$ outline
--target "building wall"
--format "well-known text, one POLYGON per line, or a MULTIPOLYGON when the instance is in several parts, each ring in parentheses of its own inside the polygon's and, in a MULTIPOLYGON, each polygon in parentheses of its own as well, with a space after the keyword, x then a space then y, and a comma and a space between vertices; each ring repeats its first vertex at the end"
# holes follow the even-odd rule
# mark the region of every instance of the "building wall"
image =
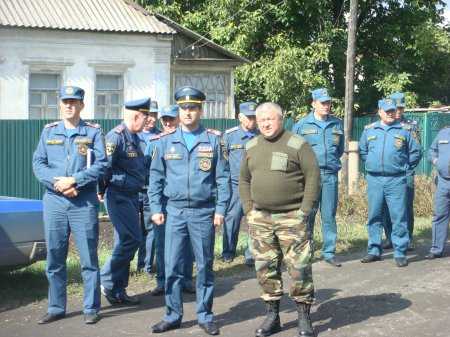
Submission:
POLYGON ((28 77, 31 71, 42 72, 59 72, 63 84, 79 86, 86 90, 85 103, 85 108, 82 113, 82 118, 93 118, 95 103, 95 81, 96 73, 109 74, 123 74, 124 82, 124 101, 149 96, 157 100, 160 106, 170 103, 170 68, 171 40, 166 38, 160 39, 155 35, 82 32, 30 29, 0 28, 0 119, 28 119, 29 93, 28 77))

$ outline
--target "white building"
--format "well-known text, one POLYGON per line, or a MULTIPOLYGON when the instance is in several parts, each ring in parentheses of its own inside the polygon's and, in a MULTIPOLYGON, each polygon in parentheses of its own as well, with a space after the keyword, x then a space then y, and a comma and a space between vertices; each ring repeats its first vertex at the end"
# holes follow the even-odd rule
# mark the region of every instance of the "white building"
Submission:
POLYGON ((100 118, 121 118, 124 101, 149 96, 162 106, 173 103, 173 92, 182 85, 193 85, 207 94, 205 109, 207 118, 234 118, 233 69, 246 60, 162 16, 151 15, 142 8, 127 0, 0 0, 0 119, 59 119, 58 104, 58 88, 63 85, 76 85, 86 90, 85 107, 81 116, 86 119, 100 118))

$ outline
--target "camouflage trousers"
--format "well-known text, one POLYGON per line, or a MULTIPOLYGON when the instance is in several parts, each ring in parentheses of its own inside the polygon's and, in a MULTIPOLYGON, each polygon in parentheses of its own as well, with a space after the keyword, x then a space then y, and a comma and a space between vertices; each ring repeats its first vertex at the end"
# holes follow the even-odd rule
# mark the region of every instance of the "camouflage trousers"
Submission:
POLYGON ((290 297, 297 302, 310 303, 314 302, 314 287, 312 275, 312 265, 313 251, 311 238, 305 221, 300 220, 300 211, 293 211, 286 213, 272 213, 260 210, 253 210, 248 213, 247 218, 251 243, 251 248, 255 258, 255 267, 258 281, 262 289, 262 297, 263 301, 278 300, 283 296, 283 285, 281 271, 281 265, 283 258, 292 282, 289 293, 290 297))

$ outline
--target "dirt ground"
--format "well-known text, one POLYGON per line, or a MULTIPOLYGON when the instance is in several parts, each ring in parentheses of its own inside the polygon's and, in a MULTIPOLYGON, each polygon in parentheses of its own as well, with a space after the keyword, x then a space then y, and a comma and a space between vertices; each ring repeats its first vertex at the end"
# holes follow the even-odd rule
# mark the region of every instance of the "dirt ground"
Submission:
MULTIPOLYGON (((341 257, 345 261, 343 267, 339 269, 331 267, 322 262, 315 263, 313 267, 317 299, 312 315, 316 332, 320 336, 348 337, 359 336, 409 337, 414 336, 450 337, 450 288, 447 283, 450 278, 450 258, 445 258, 428 261, 423 259, 428 247, 421 245, 409 256, 410 264, 407 268, 398 268, 394 265, 391 252, 386 253, 383 261, 365 265, 358 262, 364 252, 341 257)), ((148 289, 134 289, 142 301, 140 307, 110 307, 103 298, 102 320, 94 326, 87 326, 83 323, 80 298, 71 298, 68 307, 68 314, 66 318, 52 324, 41 326, 36 324, 36 320, 45 313, 47 301, 43 300, 10 309, 0 313, 0 337, 47 337, 84 336, 88 337, 133 336, 146 336, 151 334, 147 328, 160 320, 164 312, 164 298, 151 297, 148 293, 148 289)), ((254 271, 246 267, 238 266, 232 276, 216 278, 214 311, 223 336, 243 337, 252 336, 264 316, 264 308, 259 296, 259 288, 254 276, 254 271)), ((164 334, 166 336, 201 336, 205 335, 197 326, 195 315, 195 296, 190 295, 185 297, 185 315, 181 329, 164 334)), ((283 330, 274 336, 296 336, 296 312, 293 304, 287 297, 282 301, 281 316, 283 330)), ((285 272, 285 286, 290 284, 285 272)))

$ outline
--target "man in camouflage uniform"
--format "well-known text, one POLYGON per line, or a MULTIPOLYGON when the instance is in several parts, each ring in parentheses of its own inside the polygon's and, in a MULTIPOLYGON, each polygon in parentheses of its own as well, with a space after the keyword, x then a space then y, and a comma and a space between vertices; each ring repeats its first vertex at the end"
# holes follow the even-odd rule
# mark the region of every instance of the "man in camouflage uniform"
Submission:
POLYGON ((255 259, 255 265, 258 281, 262 289, 262 298, 267 304, 267 315, 265 321, 256 331, 256 336, 268 336, 281 330, 279 314, 279 303, 283 293, 281 273, 281 260, 283 256, 290 276, 293 282, 290 289, 290 297, 296 302, 298 314, 298 336, 314 336, 310 315, 310 308, 314 298, 314 289, 311 264, 313 255, 311 232, 306 220, 319 196, 320 172, 315 155, 310 145, 301 137, 283 129, 282 111, 279 105, 272 103, 264 103, 256 108, 256 119, 261 134, 248 142, 241 166, 239 185, 239 190, 244 212, 247 216, 252 249, 255 259))

